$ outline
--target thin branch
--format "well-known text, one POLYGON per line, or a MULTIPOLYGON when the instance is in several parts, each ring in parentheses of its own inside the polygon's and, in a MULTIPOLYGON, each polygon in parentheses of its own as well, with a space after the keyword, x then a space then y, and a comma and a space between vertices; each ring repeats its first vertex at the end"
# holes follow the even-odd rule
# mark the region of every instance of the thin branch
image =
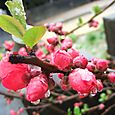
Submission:
POLYGON ((105 110, 101 115, 107 115, 107 111, 108 112, 113 108, 115 108, 115 104, 112 105, 105 110))
POLYGON ((11 55, 9 58, 9 62, 11 62, 13 64, 22 63, 29 64, 41 67, 41 69, 47 73, 53 73, 51 72, 58 73, 64 73, 66 72, 62 71, 56 67, 56 66, 49 63, 40 59, 35 56, 25 56, 15 55, 11 55))
POLYGON ((0 91, 0 95, 4 95, 5 96, 17 98, 22 99, 22 97, 18 95, 11 93, 4 92, 0 91))
POLYGON ((101 14, 105 11, 115 3, 115 0, 113 0, 109 5, 102 10, 97 14, 96 14, 93 16, 87 21, 81 25, 75 28, 66 34, 67 35, 71 34, 72 33, 80 28, 84 26, 90 22, 95 18, 101 14))

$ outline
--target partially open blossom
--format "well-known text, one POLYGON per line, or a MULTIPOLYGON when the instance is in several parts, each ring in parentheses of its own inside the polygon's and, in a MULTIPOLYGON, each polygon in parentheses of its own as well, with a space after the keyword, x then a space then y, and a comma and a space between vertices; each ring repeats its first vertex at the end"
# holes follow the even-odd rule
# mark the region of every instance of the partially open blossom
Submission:
POLYGON ((108 68, 108 61, 103 59, 98 59, 96 63, 96 67, 98 70, 103 72, 104 71, 108 68))
POLYGON ((78 57, 74 58, 73 63, 74 66, 81 68, 85 68, 87 66, 88 60, 83 56, 76 56, 78 57))
POLYGON ((74 70, 69 74, 68 78, 69 76, 69 82, 71 87, 79 93, 77 94, 83 95, 81 94, 86 95, 88 94, 96 88, 96 84, 97 82, 94 74, 90 72, 86 69, 81 69, 79 68, 74 70))
POLYGON ((109 82, 115 83, 115 73, 113 72, 112 72, 108 74, 108 79, 111 81, 109 82))
POLYGON ((58 78, 62 79, 64 76, 64 74, 62 73, 57 73, 58 78))
POLYGON ((68 49, 68 52, 71 56, 73 60, 74 58, 80 55, 78 50, 71 48, 72 49, 68 49))
POLYGON ((0 78, 1 76, 3 86, 11 90, 14 90, 15 91, 23 88, 26 87, 30 79, 29 72, 29 70, 28 65, 24 64, 12 64, 9 62, 0 61, 0 78))
POLYGON ((12 50, 14 48, 14 44, 15 45, 13 41, 5 41, 4 44, 5 49, 10 50, 12 50))
POLYGON ((23 56, 27 56, 28 55, 26 49, 23 47, 19 49, 18 54, 23 56))
POLYGON ((62 42, 61 47, 62 50, 65 50, 72 47, 72 40, 70 38, 66 37, 62 42))
POLYGON ((48 88, 48 81, 45 75, 44 74, 40 74, 39 76, 32 78, 30 82, 27 87, 26 95, 26 99, 29 101, 32 101, 33 102, 38 100, 44 97, 46 92, 47 92, 48 88))
POLYGON ((64 70, 68 69, 72 63, 72 59, 70 55, 68 55, 70 54, 63 50, 59 50, 57 51, 53 54, 51 63, 58 67, 59 69, 64 70))

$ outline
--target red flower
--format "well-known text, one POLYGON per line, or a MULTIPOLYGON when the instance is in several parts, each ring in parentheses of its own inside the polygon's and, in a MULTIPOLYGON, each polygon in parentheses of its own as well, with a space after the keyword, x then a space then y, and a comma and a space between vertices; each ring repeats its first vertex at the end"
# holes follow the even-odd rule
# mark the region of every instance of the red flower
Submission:
POLYGON ((76 69, 72 71, 69 75, 69 80, 70 86, 80 94, 88 94, 96 88, 96 84, 97 82, 94 74, 90 72, 86 69, 76 69))
POLYGON ((39 76, 32 78, 30 82, 27 87, 26 96, 27 100, 32 101, 33 102, 38 100, 39 99, 43 98, 44 97, 46 92, 47 92, 48 88, 48 82, 46 76, 44 74, 40 74, 39 76))
POLYGON ((83 56, 76 56, 78 57, 74 58, 73 63, 74 66, 81 68, 85 68, 87 66, 88 62, 88 60, 83 56))
POLYGON ((0 78, 1 76, 3 86, 7 88, 15 91, 23 88, 26 87, 29 81, 30 76, 28 76, 29 71, 28 66, 29 65, 23 64, 11 64, 10 62, 6 62, 2 61, 0 63, 0 78))
POLYGON ((111 81, 109 82, 115 83, 115 73, 113 72, 112 72, 108 74, 108 79, 111 81))
POLYGON ((99 70, 103 72, 104 71, 108 68, 108 61, 103 59, 98 59, 96 63, 96 68, 99 70))
POLYGON ((51 63, 58 67, 59 69, 64 70, 68 69, 72 63, 72 59, 70 55, 68 55, 70 54, 63 50, 59 50, 57 51, 56 51, 52 57, 51 63))
POLYGON ((78 50, 71 48, 72 49, 68 49, 68 52, 71 56, 73 60, 74 58, 80 55, 78 50))

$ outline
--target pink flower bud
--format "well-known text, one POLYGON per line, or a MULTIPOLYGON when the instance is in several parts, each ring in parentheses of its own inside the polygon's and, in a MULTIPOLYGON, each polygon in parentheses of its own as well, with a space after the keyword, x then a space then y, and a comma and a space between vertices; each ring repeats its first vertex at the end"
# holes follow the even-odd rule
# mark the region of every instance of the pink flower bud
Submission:
POLYGON ((71 87, 79 93, 79 94, 84 96, 88 94, 92 91, 93 91, 93 90, 96 86, 97 82, 94 74, 90 72, 86 69, 82 69, 78 68, 80 69, 76 69, 71 72, 68 77, 69 77, 69 82, 71 87))
POLYGON ((105 106, 102 102, 99 106, 99 109, 102 110, 106 107, 105 106))
POLYGON ((84 103, 82 102, 76 102, 75 104, 74 102, 74 107, 79 107, 84 103))
POLYGON ((81 68, 85 68, 87 66, 88 62, 88 60, 83 56, 76 56, 78 57, 74 58, 73 63, 74 66, 81 68))
POLYGON ((15 45, 13 41, 5 41, 4 44, 5 49, 10 50, 12 50, 14 48, 14 44, 15 45))
POLYGON ((105 72, 108 67, 108 61, 103 59, 98 59, 96 65, 96 67, 98 70, 103 72, 104 70, 105 72))
POLYGON ((19 49, 18 54, 23 56, 27 56, 28 55, 25 48, 23 47, 19 49))
POLYGON ((99 24, 98 21, 93 20, 89 23, 89 27, 96 27, 94 28, 98 27, 99 24))
POLYGON ((65 50, 72 47, 72 40, 70 38, 66 37, 62 42, 62 44, 61 49, 64 50, 65 50))
POLYGON ((46 56, 41 49, 38 49, 35 53, 36 57, 40 58, 41 59, 45 58, 46 56))
POLYGON ((108 79, 111 81, 109 82, 115 83, 115 73, 113 72, 112 72, 108 74, 108 79))
POLYGON ((65 76, 63 75, 65 74, 61 73, 56 74, 59 76, 57 77, 61 79, 65 76))
POLYGON ((102 91, 103 87, 103 85, 101 81, 102 80, 97 80, 97 84, 95 85, 97 85, 97 89, 98 91, 102 91))
POLYGON ((54 48, 55 48, 53 45, 49 44, 46 46, 47 51, 51 52, 50 53, 54 52, 54 48))
POLYGON ((66 70, 66 69, 70 68, 70 67, 72 63, 72 59, 70 55, 68 55, 70 54, 63 50, 59 50, 55 52, 52 58, 52 59, 51 63, 58 67, 58 68, 62 70, 66 70))
POLYGON ((20 113, 24 112, 24 108, 20 108, 19 111, 20 113))
POLYGON ((17 114, 14 110, 10 110, 10 115, 17 115, 17 114))
POLYGON ((58 41, 58 38, 56 37, 50 37, 52 38, 47 38, 48 43, 54 45, 56 45, 58 41))
POLYGON ((33 101, 32 102, 39 100, 37 99, 40 99, 44 97, 46 92, 47 92, 48 88, 48 81, 45 75, 44 74, 40 74, 39 76, 32 78, 30 82, 27 87, 26 95, 26 99, 29 101, 33 101))
POLYGON ((56 25, 56 26, 58 29, 62 29, 63 25, 61 22, 57 22, 56 25))
POLYGON ((87 68, 88 70, 92 72, 96 71, 95 70, 95 66, 96 67, 93 63, 89 62, 88 61, 87 68))
POLYGON ((78 56, 79 56, 79 51, 75 49, 71 48, 72 49, 68 49, 68 53, 71 55, 72 59, 73 59, 78 56))
POLYGON ((14 90, 15 91, 23 88, 26 87, 30 79, 29 72, 30 72, 28 66, 29 65, 23 64, 11 64, 10 62, 6 62, 0 61, 0 77, 2 78, 2 82, 3 86, 11 90, 14 90))

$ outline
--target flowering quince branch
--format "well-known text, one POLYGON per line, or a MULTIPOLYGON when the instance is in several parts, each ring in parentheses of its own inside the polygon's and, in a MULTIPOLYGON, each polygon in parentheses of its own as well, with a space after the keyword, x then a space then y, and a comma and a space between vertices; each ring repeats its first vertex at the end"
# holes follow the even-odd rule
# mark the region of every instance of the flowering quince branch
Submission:
POLYGON ((110 4, 98 13, 93 16, 86 22, 80 25, 69 32, 66 33, 66 35, 68 35, 72 33, 80 28, 93 21, 94 19, 95 18, 101 14, 105 11, 115 3, 115 0, 113 0, 110 4))
POLYGON ((22 63, 29 64, 41 67, 44 72, 48 74, 49 73, 65 73, 65 72, 57 68, 56 66, 49 63, 40 59, 35 56, 28 56, 14 55, 16 54, 12 55, 11 53, 11 56, 9 58, 9 62, 13 63, 11 64, 15 64, 22 63))

